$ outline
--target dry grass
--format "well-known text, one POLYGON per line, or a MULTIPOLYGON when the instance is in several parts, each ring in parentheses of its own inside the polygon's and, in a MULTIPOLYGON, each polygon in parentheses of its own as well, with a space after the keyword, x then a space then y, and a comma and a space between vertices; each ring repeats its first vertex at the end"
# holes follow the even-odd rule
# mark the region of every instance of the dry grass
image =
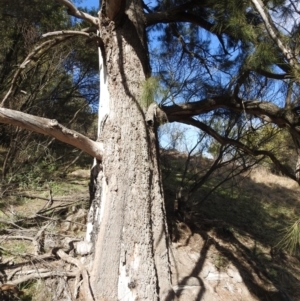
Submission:
POLYGON ((254 169, 253 169, 250 174, 250 178, 253 182, 258 183, 260 183, 271 186, 278 185, 286 189, 292 189, 298 191, 300 191, 299 185, 293 180, 289 178, 282 176, 272 174, 269 170, 263 167, 258 167, 254 169))
MULTIPOLYGON (((257 292, 262 288, 261 292, 257 294, 258 300, 269 300, 267 296, 262 297, 261 294, 267 293, 270 288, 275 291, 282 291, 288 294, 292 300, 300 300, 300 259, 296 256, 289 255, 287 248, 282 250, 278 249, 278 243, 283 237, 283 230, 292 224, 299 218, 300 210, 300 189, 297 183, 290 179, 273 174, 265 168, 259 167, 254 169, 249 173, 241 175, 227 182, 215 191, 202 203, 203 196, 222 179, 227 172, 226 168, 218 171, 201 187, 197 193, 188 203, 189 210, 184 214, 185 222, 203 237, 207 236, 212 238, 218 248, 219 253, 215 255, 212 262, 217 266, 224 266, 229 261, 242 271, 246 271, 244 280, 250 290, 257 292)), ((178 184, 180 180, 184 166, 184 158, 180 156, 181 165, 177 160, 176 171, 176 175, 169 174, 164 188, 167 192, 167 208, 171 208, 170 204, 174 201, 178 184)), ((173 155, 169 161, 175 161, 176 159, 173 155)), ((205 163, 203 168, 208 167, 205 163)), ((202 168, 198 166, 198 170, 202 168)))

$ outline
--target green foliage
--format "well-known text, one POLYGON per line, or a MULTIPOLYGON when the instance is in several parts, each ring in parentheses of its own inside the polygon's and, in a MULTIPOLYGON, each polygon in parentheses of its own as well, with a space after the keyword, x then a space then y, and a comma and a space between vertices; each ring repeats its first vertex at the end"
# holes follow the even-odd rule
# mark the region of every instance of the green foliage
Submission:
MULTIPOLYGON (((88 48, 85 40, 77 37, 43 53, 42 50, 22 73, 18 80, 14 95, 6 103, 7 107, 35 115, 58 120, 61 124, 94 138, 95 134, 94 128, 95 116, 94 111, 97 105, 99 88, 98 77, 97 46, 91 42, 88 48)), ((45 40, 40 41, 41 34, 59 29, 79 29, 83 24, 73 24, 64 7, 55 1, 30 1, 5 0, 0 2, 0 37, 3 42, 0 46, 0 96, 4 96, 18 67, 34 47, 45 40)), ((0 153, 0 169, 2 173, 2 180, 17 181, 23 185, 30 183, 39 183, 47 177, 65 161, 69 162, 75 158, 70 147, 54 142, 51 138, 5 125, 0 125, 0 144, 4 151, 0 153)))
POLYGON ((153 103, 155 101, 155 97, 159 89, 159 79, 156 77, 149 77, 143 82, 142 86, 141 105, 144 109, 148 108, 152 102, 153 103))
POLYGON ((250 69, 256 69, 265 68, 266 70, 270 67, 275 63, 280 63, 282 59, 278 57, 278 53, 276 52, 276 48, 274 48, 274 44, 269 41, 265 41, 259 40, 253 52, 251 52, 246 60, 245 65, 250 69))
POLYGON ((285 228, 282 232, 282 238, 277 245, 277 247, 282 248, 286 250, 290 253, 294 255, 299 255, 300 253, 300 221, 298 218, 294 223, 285 228))
POLYGON ((229 262, 228 258, 224 256, 221 254, 217 254, 213 260, 215 267, 220 271, 224 270, 228 267, 229 263, 229 262))

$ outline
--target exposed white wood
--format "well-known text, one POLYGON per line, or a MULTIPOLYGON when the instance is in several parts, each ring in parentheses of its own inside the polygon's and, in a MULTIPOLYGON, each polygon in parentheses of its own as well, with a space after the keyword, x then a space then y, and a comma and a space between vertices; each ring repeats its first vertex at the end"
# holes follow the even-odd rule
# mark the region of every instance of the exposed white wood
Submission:
POLYGON ((134 288, 130 289, 130 277, 127 276, 126 267, 126 265, 123 265, 121 262, 120 265, 119 269, 118 286, 118 300, 127 301, 132 301, 136 300, 137 296, 136 296, 134 288))
MULTIPOLYGON (((101 140, 101 133, 104 126, 105 122, 109 115, 109 95, 107 83, 107 75, 105 63, 103 55, 100 48, 98 48, 99 68, 99 84, 100 92, 99 97, 98 120, 98 134, 97 132, 98 141, 101 140)), ((101 176, 96 179, 102 182, 102 187, 101 204, 99 209, 99 204, 93 204, 90 206, 88 222, 87 223, 86 238, 85 238, 87 242, 91 242, 92 238, 92 234, 94 227, 95 223, 100 224, 102 219, 105 206, 106 202, 107 185, 105 180, 101 176)), ((93 168, 98 164, 96 159, 94 161, 93 168)), ((102 142, 101 144, 101 150, 104 151, 102 142)))

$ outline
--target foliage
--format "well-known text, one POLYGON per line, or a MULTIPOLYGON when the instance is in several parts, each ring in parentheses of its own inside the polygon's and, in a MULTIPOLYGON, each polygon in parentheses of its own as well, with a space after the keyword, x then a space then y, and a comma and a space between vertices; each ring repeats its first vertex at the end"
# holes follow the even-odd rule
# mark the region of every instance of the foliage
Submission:
POLYGON ((155 77, 148 77, 142 85, 142 90, 141 103, 142 107, 147 108, 149 107, 151 103, 153 103, 155 99, 155 95, 159 87, 159 82, 157 78, 155 77))
POLYGON ((282 238, 277 245, 277 247, 282 248, 295 255, 299 255, 300 253, 300 221, 298 218, 294 223, 286 227, 282 232, 282 238))
MULTIPOLYGON (((97 107, 98 93, 98 67, 96 51, 96 47, 86 47, 85 41, 78 39, 73 40, 50 50, 37 58, 35 63, 18 81, 18 88, 13 97, 8 100, 7 106, 12 109, 17 109, 30 114, 56 119, 65 126, 94 137, 95 133, 93 127, 95 119, 94 111, 97 107)), ((60 29, 69 28, 80 29, 81 24, 73 24, 62 6, 52 1, 35 1, 35 6, 24 1, 5 1, 0 3, 0 32, 3 42, 0 46, 0 61, 4 62, 0 68, 0 94, 2 98, 6 92, 12 77, 18 66, 32 49, 43 33, 60 29)), ((63 146, 52 139, 20 129, 15 129, 10 126, 0 125, 0 143, 6 150, 0 161, 2 165, 2 180, 16 180, 26 174, 26 181, 31 179, 34 171, 36 179, 43 178, 50 165, 61 165, 64 156, 66 165, 73 160, 76 153, 72 152, 68 146, 63 146), (34 169, 38 164, 40 171, 34 169)))

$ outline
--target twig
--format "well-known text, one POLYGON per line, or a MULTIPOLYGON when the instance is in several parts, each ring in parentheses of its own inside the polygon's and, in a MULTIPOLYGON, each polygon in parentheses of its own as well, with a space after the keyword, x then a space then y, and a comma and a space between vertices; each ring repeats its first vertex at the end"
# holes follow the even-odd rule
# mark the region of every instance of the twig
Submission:
POLYGON ((9 90, 4 97, 1 103, 0 107, 4 107, 4 105, 8 98, 11 94, 16 85, 16 83, 18 78, 21 73, 32 60, 35 59, 35 55, 41 52, 40 55, 41 55, 51 48, 66 40, 70 38, 70 36, 67 36, 63 38, 58 38, 46 41, 35 47, 34 50, 30 53, 28 55, 19 67, 15 73, 12 80, 9 90))
POLYGON ((64 250, 59 249, 56 254, 62 259, 65 261, 74 265, 79 269, 82 275, 83 281, 83 294, 84 292, 86 299, 84 300, 89 301, 95 301, 91 290, 89 280, 89 276, 87 271, 84 265, 78 260, 70 256, 63 251, 64 250))
POLYGON ((49 197, 48 202, 44 207, 44 209, 52 207, 53 203, 53 199, 52 190, 49 184, 49 183, 47 184, 49 191, 49 197))
POLYGON ((77 273, 78 273, 77 271, 73 272, 55 271, 51 271, 49 272, 41 273, 37 272, 23 277, 21 277, 12 281, 7 282, 7 284, 18 285, 24 282, 28 282, 30 280, 36 279, 53 277, 54 276, 63 277, 67 276, 68 277, 76 277, 77 273))
POLYGON ((93 16, 89 14, 78 10, 78 9, 71 1, 67 0, 55 0, 58 2, 64 5, 68 10, 68 14, 79 18, 87 21, 93 24, 94 25, 98 26, 98 18, 94 17, 93 16))
MULTIPOLYGON (((46 200, 44 201, 49 201, 49 198, 43 197, 36 195, 20 194, 11 194, 12 196, 16 196, 22 198, 37 199, 46 200)), ((67 202, 69 198, 70 204, 73 204, 73 199, 75 198, 67 197, 64 196, 59 199, 57 198, 52 198, 52 201, 55 202, 63 202, 61 201, 67 202)))
POLYGON ((273 40, 281 51, 283 55, 286 59, 291 67, 294 68, 299 69, 299 65, 295 55, 294 54, 291 48, 287 44, 282 41, 284 41, 281 37, 281 35, 278 29, 275 25, 263 2, 260 0, 251 0, 252 4, 253 4, 260 15, 264 23, 266 29, 269 35, 273 40))

